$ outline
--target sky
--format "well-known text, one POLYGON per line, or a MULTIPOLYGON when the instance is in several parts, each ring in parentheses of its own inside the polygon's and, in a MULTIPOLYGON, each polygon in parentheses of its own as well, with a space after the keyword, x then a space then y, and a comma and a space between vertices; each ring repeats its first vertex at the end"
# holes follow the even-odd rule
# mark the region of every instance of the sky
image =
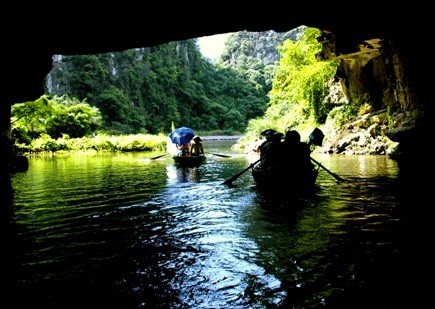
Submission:
POLYGON ((207 57, 213 60, 218 58, 220 56, 224 49, 225 44, 224 44, 226 40, 232 33, 227 33, 223 34, 219 34, 210 36, 199 37, 198 40, 198 45, 199 43, 200 50, 204 57, 207 57))

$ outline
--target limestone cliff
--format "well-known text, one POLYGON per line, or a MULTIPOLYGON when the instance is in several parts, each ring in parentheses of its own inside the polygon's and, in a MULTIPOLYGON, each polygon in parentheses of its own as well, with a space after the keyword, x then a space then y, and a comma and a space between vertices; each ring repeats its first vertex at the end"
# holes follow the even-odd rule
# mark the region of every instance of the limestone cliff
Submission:
POLYGON ((400 154, 405 143, 418 133, 424 114, 424 109, 415 93, 412 83, 408 76, 406 64, 391 41, 381 38, 374 38, 364 41, 357 45, 353 51, 343 54, 337 51, 335 38, 333 34, 325 31, 319 40, 323 45, 323 51, 317 56, 324 61, 338 59, 340 64, 338 75, 340 86, 334 99, 325 104, 352 104, 359 108, 359 117, 353 120, 335 132, 328 134, 334 138, 326 139, 322 151, 332 153, 357 154, 388 154, 395 158, 400 154))

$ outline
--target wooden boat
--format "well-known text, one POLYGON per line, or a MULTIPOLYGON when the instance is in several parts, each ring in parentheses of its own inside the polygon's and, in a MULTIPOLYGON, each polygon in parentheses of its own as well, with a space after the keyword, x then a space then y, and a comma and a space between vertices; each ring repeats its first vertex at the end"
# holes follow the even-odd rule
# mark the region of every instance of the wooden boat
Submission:
POLYGON ((202 165, 206 160, 206 156, 202 155, 198 156, 182 156, 174 155, 173 158, 175 165, 179 167, 198 167, 202 165))
POLYGON ((250 165, 246 168, 223 182, 224 185, 232 186, 233 182, 239 178, 242 174, 251 169, 253 178, 255 182, 254 189, 269 199, 274 199, 282 201, 297 200, 308 196, 312 194, 317 190, 316 181, 320 168, 324 169, 338 181, 344 181, 344 179, 329 170, 309 155, 311 152, 311 146, 321 146, 324 136, 323 132, 319 129, 315 128, 309 137, 309 143, 305 146, 300 146, 304 143, 299 143, 300 137, 298 132, 293 130, 286 132, 286 140, 291 141, 292 151, 286 154, 285 161, 278 151, 282 151, 281 137, 278 135, 279 140, 271 141, 271 143, 278 143, 277 146, 271 146, 274 152, 270 153, 270 148, 266 150, 265 156, 260 159, 256 153, 255 161, 251 158, 249 159, 250 165), (275 160, 267 162, 267 156, 273 154, 275 160), (263 164, 269 163, 270 168, 263 168, 263 164), (297 155, 288 157, 289 153, 297 155), (313 161, 316 165, 312 164, 313 161))
POLYGON ((260 166, 253 167, 252 174, 255 184, 254 189, 263 196, 271 199, 282 200, 294 200, 306 197, 312 194, 316 191, 316 181, 318 173, 318 169, 313 166, 312 170, 307 172, 306 175, 294 175, 282 168, 277 168, 273 170, 266 172, 260 166))
POLYGON ((293 199, 307 196, 315 191, 315 183, 318 173, 318 169, 312 164, 310 154, 312 149, 309 144, 320 145, 324 136, 320 129, 316 129, 310 134, 310 144, 300 141, 300 134, 295 130, 288 130, 285 135, 276 131, 271 138, 261 149, 263 156, 259 165, 252 169, 252 173, 258 190, 268 195, 272 198, 283 199, 293 199))

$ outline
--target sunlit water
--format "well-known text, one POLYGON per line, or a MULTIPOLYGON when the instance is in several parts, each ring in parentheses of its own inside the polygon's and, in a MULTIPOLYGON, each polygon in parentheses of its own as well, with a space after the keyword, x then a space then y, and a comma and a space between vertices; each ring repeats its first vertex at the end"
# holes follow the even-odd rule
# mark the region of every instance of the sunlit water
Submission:
POLYGON ((209 152, 231 155, 228 159, 207 153, 207 163, 198 168, 183 169, 175 167, 169 155, 153 161, 148 158, 159 154, 146 153, 83 155, 49 158, 31 158, 29 171, 12 175, 13 197, 13 237, 14 251, 10 253, 10 298, 15 306, 36 305, 57 308, 73 307, 120 308, 259 308, 375 307, 390 308, 399 303, 394 287, 402 284, 396 271, 402 259, 403 247, 399 206, 398 168, 395 162, 384 156, 342 156, 312 155, 325 167, 346 180, 341 183, 321 168, 317 182, 318 190, 314 195, 294 204, 272 204, 252 190, 252 175, 247 171, 229 187, 221 183, 248 166, 247 157, 228 148, 235 141, 204 141, 209 152))

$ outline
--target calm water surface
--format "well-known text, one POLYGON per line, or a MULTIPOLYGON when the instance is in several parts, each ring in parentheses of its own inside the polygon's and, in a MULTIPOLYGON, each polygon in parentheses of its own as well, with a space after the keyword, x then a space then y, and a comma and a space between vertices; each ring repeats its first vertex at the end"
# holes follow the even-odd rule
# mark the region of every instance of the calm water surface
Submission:
POLYGON ((248 158, 229 148, 235 141, 205 141, 205 148, 210 152, 232 155, 227 159, 207 153, 207 163, 200 167, 188 169, 176 168, 169 155, 157 160, 148 159, 159 153, 79 155, 51 158, 31 158, 28 172, 12 174, 13 199, 11 243, 15 249, 9 252, 9 278, 12 283, 6 291, 15 307, 37 305, 53 308, 282 308, 367 307, 391 308, 399 303, 396 287, 404 284, 397 273, 403 254, 399 193, 398 168, 395 162, 384 156, 333 156, 312 154, 317 161, 346 180, 340 183, 324 170, 320 169, 317 194, 293 205, 270 203, 252 190, 252 176, 248 171, 235 181, 231 188, 221 183, 248 166, 248 158))

